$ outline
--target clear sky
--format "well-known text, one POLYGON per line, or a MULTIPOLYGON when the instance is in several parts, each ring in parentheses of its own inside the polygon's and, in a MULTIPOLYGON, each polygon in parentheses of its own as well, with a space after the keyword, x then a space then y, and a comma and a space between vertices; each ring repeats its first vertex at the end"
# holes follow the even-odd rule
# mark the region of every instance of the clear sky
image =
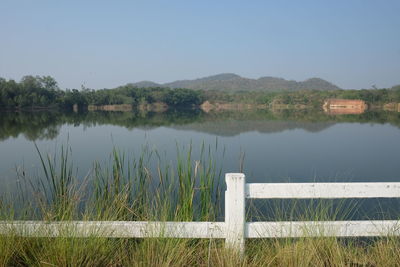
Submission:
POLYGON ((343 88, 354 88, 389 87, 400 83, 400 0, 294 1, 205 1, 176 0, 160 1, 103 1, 7 0, 0 0, 0 77, 18 79, 25 75, 51 75, 57 80, 62 88, 79 88, 82 84, 91 88, 113 87, 130 82, 149 80, 157 82, 167 82, 179 79, 192 79, 219 73, 232 72, 245 77, 276 76, 288 79, 303 80, 312 77, 319 77, 332 82, 343 88))

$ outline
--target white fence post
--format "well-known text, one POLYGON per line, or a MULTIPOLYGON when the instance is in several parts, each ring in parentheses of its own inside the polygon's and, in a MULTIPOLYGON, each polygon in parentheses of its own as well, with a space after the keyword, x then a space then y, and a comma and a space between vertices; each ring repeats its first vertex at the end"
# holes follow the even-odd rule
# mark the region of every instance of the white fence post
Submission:
POLYGON ((227 189, 225 193, 225 208, 226 242, 226 246, 237 251, 241 254, 245 253, 244 252, 245 244, 245 175, 241 173, 227 173, 225 177, 227 186, 227 189))

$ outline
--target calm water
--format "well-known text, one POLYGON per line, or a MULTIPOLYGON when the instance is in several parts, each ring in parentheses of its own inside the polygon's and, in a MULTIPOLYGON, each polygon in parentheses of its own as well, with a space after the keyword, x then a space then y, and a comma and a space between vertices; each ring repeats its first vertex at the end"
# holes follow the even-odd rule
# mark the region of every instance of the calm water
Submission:
POLYGON ((88 173, 94 160, 106 162, 113 147, 117 147, 129 153, 136 153, 145 144, 172 157, 176 154, 176 145, 186 146, 192 143, 195 155, 202 142, 213 145, 218 142, 219 151, 225 149, 225 155, 217 158, 223 165, 225 171, 235 172, 239 170, 241 157, 244 153, 244 171, 251 182, 291 181, 295 182, 320 181, 400 181, 400 113, 369 113, 361 115, 328 116, 321 113, 302 112, 294 113, 251 112, 208 114, 199 111, 171 112, 164 114, 106 113, 96 112, 79 114, 39 112, 33 113, 1 113, 0 122, 0 177, 2 185, 11 183, 15 178, 15 167, 24 165, 27 170, 35 169, 40 161, 34 147, 34 141, 43 152, 54 153, 55 149, 68 141, 72 149, 74 163, 81 173, 88 173))
POLYGON ((275 113, 267 111, 249 112, 227 112, 216 114, 208 114, 198 111, 172 111, 163 114, 147 113, 148 114, 111 112, 68 113, 46 112, 24 113, 0 113, 0 192, 14 192, 16 177, 15 169, 23 167, 30 176, 34 177, 40 174, 39 158, 34 146, 34 141, 42 151, 52 153, 68 141, 72 150, 74 166, 78 168, 78 174, 81 178, 89 172, 95 160, 107 165, 112 148, 116 147, 132 155, 139 152, 145 144, 158 151, 172 161, 176 159, 176 146, 187 147, 191 142, 195 161, 202 143, 219 146, 214 156, 225 172, 237 172, 240 168, 240 158, 244 156, 244 171, 249 182, 284 182, 337 181, 400 181, 400 113, 383 113, 371 112, 360 115, 329 116, 321 112, 279 112, 275 113))

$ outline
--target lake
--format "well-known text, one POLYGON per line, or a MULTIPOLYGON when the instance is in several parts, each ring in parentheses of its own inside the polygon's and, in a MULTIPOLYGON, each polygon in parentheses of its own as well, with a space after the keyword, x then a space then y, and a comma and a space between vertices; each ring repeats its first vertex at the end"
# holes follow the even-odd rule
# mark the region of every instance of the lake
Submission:
POLYGON ((51 112, 2 112, 0 119, 0 194, 13 194, 17 189, 16 184, 17 178, 16 169, 24 169, 28 175, 34 179, 41 175, 40 161, 35 146, 35 142, 42 153, 57 154, 61 146, 67 144, 71 148, 73 163, 79 179, 89 174, 95 161, 107 166, 113 147, 131 156, 140 154, 143 147, 154 150, 171 162, 176 162, 177 147, 183 151, 191 145, 194 161, 200 154, 201 146, 210 147, 213 152, 213 158, 222 169, 222 173, 244 171, 248 182, 310 182, 314 181, 335 182, 400 182, 400 113, 392 112, 369 112, 357 115, 328 115, 320 111, 269 111, 265 110, 236 112, 232 111, 209 113, 196 110, 177 111, 173 110, 165 113, 109 112, 85 112, 81 113, 51 112))

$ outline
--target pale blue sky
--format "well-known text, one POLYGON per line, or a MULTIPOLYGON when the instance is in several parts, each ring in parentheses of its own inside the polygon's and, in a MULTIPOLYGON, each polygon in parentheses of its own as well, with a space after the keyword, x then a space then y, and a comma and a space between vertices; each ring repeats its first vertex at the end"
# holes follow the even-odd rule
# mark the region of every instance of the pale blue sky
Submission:
POLYGON ((314 1, 109 1, 0 0, 0 77, 18 79, 27 74, 40 75, 50 75, 56 78, 62 88, 80 88, 81 84, 93 88, 112 87, 130 82, 149 80, 157 82, 167 82, 179 79, 190 79, 225 72, 232 72, 247 77, 276 76, 288 79, 302 80, 312 77, 321 77, 344 88, 369 88, 373 85, 385 88, 400 83, 400 0, 314 1))

